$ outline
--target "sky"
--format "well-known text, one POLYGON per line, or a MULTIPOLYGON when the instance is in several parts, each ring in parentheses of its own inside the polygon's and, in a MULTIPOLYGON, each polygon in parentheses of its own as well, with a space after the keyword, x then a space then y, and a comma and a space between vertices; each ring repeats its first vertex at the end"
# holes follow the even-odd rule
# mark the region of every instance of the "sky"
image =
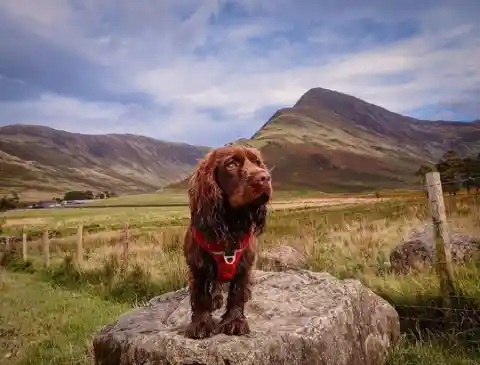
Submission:
POLYGON ((0 125, 17 124, 37 124, 78 133, 135 133, 160 139, 216 147, 240 138, 249 137, 270 118, 277 109, 291 106, 311 87, 321 87, 353 95, 396 112, 423 119, 469 120, 480 119, 480 0, 408 0, 396 1, 374 0, 45 0, 0 0, 0 125))

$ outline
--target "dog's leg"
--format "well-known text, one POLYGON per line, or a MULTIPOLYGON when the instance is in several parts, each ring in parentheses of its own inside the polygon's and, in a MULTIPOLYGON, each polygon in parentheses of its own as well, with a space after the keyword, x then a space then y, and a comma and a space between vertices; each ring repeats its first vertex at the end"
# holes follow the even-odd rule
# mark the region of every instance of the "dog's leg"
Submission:
POLYGON ((191 307, 192 311, 191 322, 188 326, 185 332, 186 337, 199 339, 209 337, 215 332, 215 325, 211 313, 213 310, 213 303, 212 296, 209 290, 209 283, 206 278, 206 275, 196 275, 190 271, 189 283, 191 307))
POLYGON ((219 327, 219 332, 222 332, 228 335, 244 335, 249 333, 250 329, 246 318, 244 312, 245 303, 251 298, 251 272, 250 268, 243 267, 239 271, 230 285, 226 309, 219 327))
POLYGON ((220 309, 223 305, 223 301, 222 284, 216 281, 215 280, 212 284, 212 293, 213 311, 220 309))

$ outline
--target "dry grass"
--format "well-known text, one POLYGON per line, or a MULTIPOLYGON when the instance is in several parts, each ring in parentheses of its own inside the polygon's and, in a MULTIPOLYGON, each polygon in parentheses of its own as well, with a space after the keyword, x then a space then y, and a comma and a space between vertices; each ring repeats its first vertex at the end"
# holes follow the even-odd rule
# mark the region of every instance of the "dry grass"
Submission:
MULTIPOLYGON (((260 250, 280 245, 291 245, 305 255, 307 269, 319 271, 327 271, 340 278, 355 277, 394 304, 402 317, 427 315, 408 308, 426 304, 433 305, 439 292, 438 277, 430 270, 420 275, 416 274, 397 276, 389 271, 389 253, 411 230, 428 220, 426 201, 422 199, 393 200, 344 205, 272 210, 269 214, 267 231, 259 240, 260 250)), ((52 240, 52 269, 45 271, 41 269, 41 247, 32 243, 29 254, 34 264, 26 269, 36 273, 32 276, 79 293, 92 293, 102 300, 133 304, 155 295, 182 287, 186 284, 186 267, 182 256, 181 247, 186 221, 183 217, 172 220, 170 214, 137 208, 129 213, 129 219, 138 225, 130 232, 128 268, 122 272, 123 237, 120 228, 112 230, 108 219, 117 219, 108 214, 100 221, 103 226, 85 236, 85 263, 80 271, 71 264, 70 258, 75 246, 74 233, 52 240)), ((466 346, 451 334, 445 340, 435 336, 429 338, 407 335, 412 328, 410 323, 404 322, 405 337, 390 360, 390 365, 405 364, 478 364, 478 343, 466 346)), ((480 200, 458 195, 455 199, 446 199, 449 221, 453 229, 480 237, 480 200)), ((480 308, 479 267, 455 267, 456 285, 464 296, 473 300, 475 308, 480 308)), ((55 352, 46 352, 38 363, 60 363, 55 352)), ((76 217, 62 217, 63 221, 70 219, 90 222, 87 214, 78 215, 75 211, 76 217)), ((469 341, 478 340, 479 333, 474 331, 467 336, 469 341)), ((24 270, 26 266, 17 263, 11 267, 17 270, 24 270)), ((15 295, 7 290, 2 295, 11 299, 15 295)), ((122 217, 127 215, 124 209, 119 209, 122 217)), ((28 219, 17 217, 8 219, 12 228, 12 219, 28 219)), ((259 268, 276 269, 264 266, 260 261, 259 268)))
POLYGON ((8 234, 18 235, 24 226, 28 232, 33 233, 46 229, 58 231, 59 236, 67 237, 73 233, 78 225, 82 224, 89 232, 110 231, 114 231, 119 229, 127 223, 133 228, 146 229, 157 229, 175 224, 175 221, 184 220, 188 215, 187 207, 183 206, 178 207, 174 206, 170 207, 133 207, 123 208, 112 207, 90 208, 85 207, 77 208, 65 208, 38 210, 28 210, 7 212, 3 216, 5 220, 4 227, 4 231, 8 234))
MULTIPOLYGON (((83 224, 89 232, 106 231, 116 231, 128 223, 131 228, 145 231, 172 226, 184 225, 189 214, 185 194, 174 193, 147 194, 110 199, 104 202, 97 201, 86 206, 71 208, 63 208, 39 210, 22 210, 6 212, 2 215, 5 220, 3 227, 6 234, 19 235, 24 227, 34 235, 38 235, 39 231, 46 229, 55 230, 61 237, 67 237, 73 233, 78 225, 83 224)), ((349 204, 371 203, 380 200, 374 197, 354 197, 334 195, 326 195, 319 197, 318 194, 312 195, 300 192, 293 193, 280 193, 271 204, 271 210, 282 210, 296 208, 303 208, 337 206, 349 204)))

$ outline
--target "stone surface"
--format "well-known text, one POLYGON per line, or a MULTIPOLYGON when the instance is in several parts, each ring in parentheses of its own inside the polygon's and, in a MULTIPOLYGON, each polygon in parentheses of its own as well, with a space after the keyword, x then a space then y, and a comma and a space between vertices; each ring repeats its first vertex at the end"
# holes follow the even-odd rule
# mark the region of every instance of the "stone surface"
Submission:
POLYGON ((298 251, 294 248, 286 245, 282 245, 264 251, 259 254, 259 259, 263 266, 268 268, 285 270, 286 269, 293 269, 302 268, 305 263, 305 257, 298 251))
MULTIPOLYGON (((421 271, 432 266, 435 261, 435 244, 433 232, 433 224, 428 223, 412 230, 405 241, 398 245, 390 254, 390 260, 391 266, 394 272, 402 274, 406 273, 410 270, 421 271)), ((480 249, 480 240, 469 235, 456 232, 449 230, 450 241, 449 246, 452 258, 452 262, 460 264, 479 257, 480 249)))
MULTIPOLYGON (((138 308, 121 316, 116 322, 105 327, 94 337, 93 346, 97 365, 125 365, 129 364, 170 365, 333 365, 375 365, 383 363, 391 346, 399 339, 399 316, 392 306, 355 280, 338 280, 328 274, 302 271, 272 272, 254 271, 253 299, 247 304, 246 314, 252 331, 248 336, 229 336, 221 334, 202 340, 188 339, 182 335, 190 317, 188 290, 184 289, 154 298, 144 307, 138 308)), ((218 319, 223 310, 219 310, 214 315, 218 319)))

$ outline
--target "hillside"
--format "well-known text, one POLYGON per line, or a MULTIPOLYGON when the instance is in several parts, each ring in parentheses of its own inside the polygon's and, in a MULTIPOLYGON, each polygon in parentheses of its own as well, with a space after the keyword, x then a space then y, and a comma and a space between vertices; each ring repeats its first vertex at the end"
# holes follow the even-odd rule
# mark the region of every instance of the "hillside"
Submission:
POLYGON ((199 158, 201 158, 209 148, 161 141, 141 136, 112 134, 106 135, 87 135, 67 132, 41 126, 23 125, 0 126, 0 188, 4 191, 15 190, 25 196, 36 196, 39 192, 50 199, 53 194, 61 194, 70 189, 89 189, 95 191, 106 189, 122 193, 131 193, 152 192, 173 181, 181 179, 189 174, 199 158))
MULTIPOLYGON (((325 191, 360 191, 387 188, 400 188, 411 187, 418 184, 414 173, 422 163, 434 163, 447 150, 454 149, 460 152, 480 151, 480 122, 467 123, 444 121, 423 121, 391 112, 383 108, 349 95, 321 88, 315 88, 306 92, 293 107, 278 110, 251 138, 235 142, 260 148, 269 166, 275 167, 273 172, 274 184, 277 189, 317 189, 325 191)), ((187 181, 181 181, 171 187, 184 187, 187 181)))

